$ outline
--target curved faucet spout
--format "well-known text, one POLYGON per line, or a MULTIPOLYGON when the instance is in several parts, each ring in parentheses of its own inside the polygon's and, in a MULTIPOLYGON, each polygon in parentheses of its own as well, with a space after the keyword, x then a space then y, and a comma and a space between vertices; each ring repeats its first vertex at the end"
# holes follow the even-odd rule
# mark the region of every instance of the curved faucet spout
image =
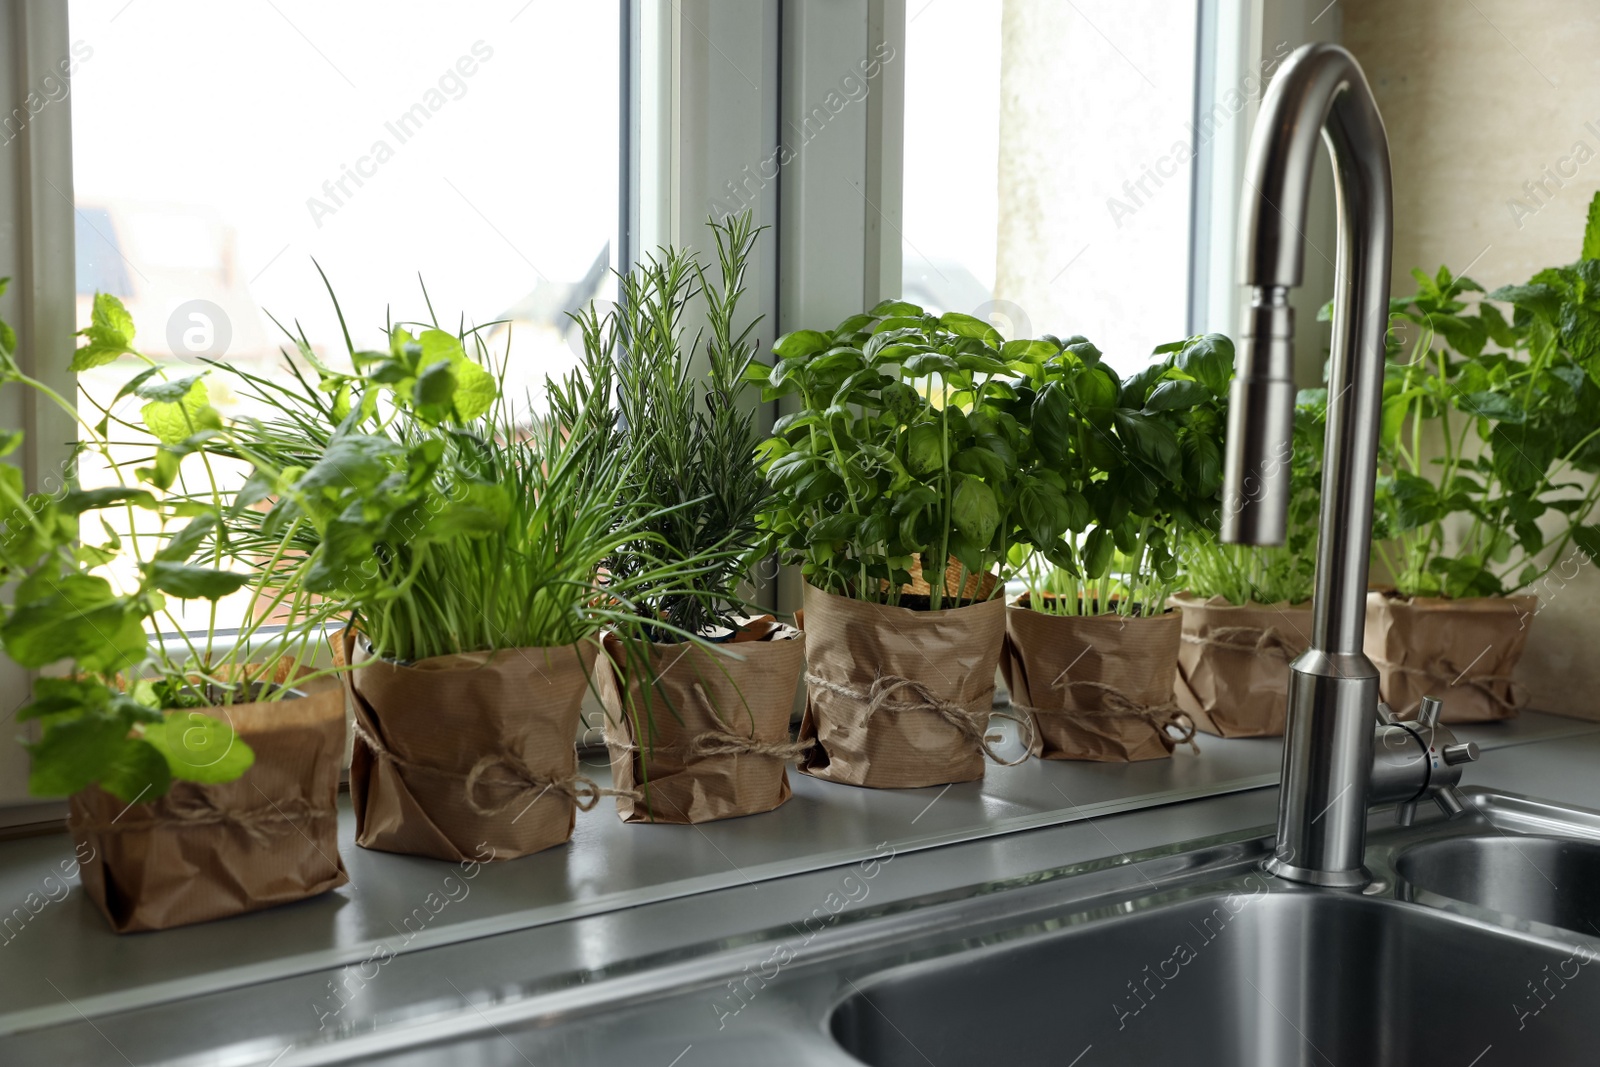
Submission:
POLYGON ((1302 282, 1306 252, 1305 224, 1318 135, 1325 139, 1335 164, 1338 232, 1326 444, 1313 647, 1338 654, 1361 652, 1381 404, 1392 236, 1392 195, 1387 137, 1369 87, 1355 58, 1339 46, 1319 44, 1299 48, 1278 72, 1265 97, 1250 145, 1243 196, 1244 283, 1253 291, 1231 400, 1222 533, 1224 541, 1273 545, 1284 540, 1290 474, 1288 460, 1293 419, 1293 317, 1286 291, 1302 282))
POLYGON ((1222 524, 1223 541, 1254 544, 1282 543, 1286 528, 1295 391, 1292 354, 1293 316, 1286 294, 1303 279, 1307 206, 1319 133, 1334 162, 1338 207, 1338 239, 1321 515, 1310 650, 1291 667, 1277 850, 1268 867, 1282 877, 1334 887, 1364 884, 1363 856, 1378 702, 1378 674, 1362 650, 1384 367, 1392 234, 1392 195, 1386 134, 1368 84, 1354 57, 1335 45, 1302 46, 1280 69, 1266 94, 1251 141, 1243 194, 1244 282, 1252 291, 1230 403, 1222 524))

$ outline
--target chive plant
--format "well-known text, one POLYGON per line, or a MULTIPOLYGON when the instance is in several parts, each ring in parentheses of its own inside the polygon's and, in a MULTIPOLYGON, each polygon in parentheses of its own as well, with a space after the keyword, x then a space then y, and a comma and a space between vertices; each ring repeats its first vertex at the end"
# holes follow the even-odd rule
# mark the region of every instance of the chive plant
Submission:
POLYGON ((1309 602, 1313 593, 1317 541, 1321 507, 1321 478, 1326 419, 1326 389, 1301 389, 1296 402, 1290 462, 1291 485, 1288 509, 1287 534, 1284 545, 1272 547, 1222 544, 1213 525, 1185 540, 1181 560, 1189 593, 1204 598, 1220 595, 1232 605, 1309 602))
POLYGON ((529 424, 518 416, 503 389, 504 361, 496 369, 481 337, 488 326, 441 329, 430 308, 429 322, 387 326, 387 351, 358 351, 343 330, 351 371, 335 369, 317 359, 303 333, 293 334, 303 388, 276 386, 245 374, 245 390, 272 410, 238 451, 257 462, 260 496, 271 508, 236 513, 237 541, 243 549, 275 541, 298 524, 299 546, 310 561, 304 587, 352 606, 354 623, 378 655, 406 662, 451 653, 568 645, 636 615, 634 596, 675 574, 673 565, 649 554, 657 539, 644 526, 659 517, 645 510, 619 520, 614 504, 633 477, 634 459, 617 450, 607 385, 589 380, 584 367, 548 384, 550 415, 529 424), (627 574, 606 573, 604 564, 631 544, 638 566, 627 574))

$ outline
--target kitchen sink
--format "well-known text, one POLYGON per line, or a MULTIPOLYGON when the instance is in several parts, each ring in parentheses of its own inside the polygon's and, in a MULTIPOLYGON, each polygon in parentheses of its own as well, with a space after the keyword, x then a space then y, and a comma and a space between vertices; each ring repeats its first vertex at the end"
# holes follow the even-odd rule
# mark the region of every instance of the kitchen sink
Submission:
POLYGON ((844 1049, 871 1067, 1104 1064, 1269 1065, 1486 1065, 1491 1063, 1594 1064, 1600 1014, 1600 975, 1582 969, 1573 952, 1390 900, 1323 892, 1269 890, 1264 882, 1252 889, 1205 897, 1075 929, 899 968, 859 983, 831 1012, 829 1030, 844 1049))
POLYGON ((1409 887, 1527 920, 1592 935, 1600 933, 1600 844, 1558 837, 1498 834, 1455 837, 1419 845, 1403 852, 1396 863, 1397 873, 1409 887))

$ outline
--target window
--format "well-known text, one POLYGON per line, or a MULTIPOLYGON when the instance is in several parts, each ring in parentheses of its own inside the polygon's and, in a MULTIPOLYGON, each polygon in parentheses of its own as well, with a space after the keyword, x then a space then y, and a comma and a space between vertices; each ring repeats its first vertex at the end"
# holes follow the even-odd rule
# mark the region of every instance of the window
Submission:
MULTIPOLYGON (((139 328, 136 344, 145 354, 188 375, 208 356, 269 377, 283 377, 279 323, 301 325, 321 357, 338 363, 344 354, 339 325, 313 260, 327 273, 358 348, 385 348, 384 322, 427 318, 419 276, 444 327, 508 319, 492 336, 497 355, 511 342, 507 390, 539 398, 543 377, 574 365, 580 349, 565 314, 608 292, 619 205, 619 5, 615 3, 442 5, 403 0, 328 5, 298 0, 242 5, 190 1, 131 5, 125 0, 70 0, 69 18, 79 60, 71 85, 79 325, 87 324, 94 291, 122 297, 139 328)), ((133 371, 129 359, 80 375, 81 392, 105 402, 133 371)), ((228 375, 210 374, 211 401, 227 414, 249 413, 228 375)), ((220 626, 237 620, 243 600, 222 611, 220 626)), ((118 412, 137 422, 138 400, 129 397, 118 412)), ((107 472, 84 469, 86 484, 107 472)))
POLYGON ((1075 0, 970 0, 961 4, 912 2, 907 14, 904 170, 903 294, 940 311, 964 311, 989 319, 1009 337, 1083 333, 1125 374, 1144 364, 1153 346, 1187 334, 1198 17, 1198 0, 1075 0))

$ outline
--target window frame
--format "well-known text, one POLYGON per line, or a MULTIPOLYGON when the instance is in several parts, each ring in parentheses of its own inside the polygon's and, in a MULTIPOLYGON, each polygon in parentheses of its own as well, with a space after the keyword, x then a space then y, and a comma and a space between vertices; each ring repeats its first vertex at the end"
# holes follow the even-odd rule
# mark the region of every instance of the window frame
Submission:
MULTIPOLYGON (((763 319, 756 336, 765 349, 784 331, 839 319, 900 293, 907 0, 619 0, 622 68, 617 263, 625 271, 646 251, 667 243, 703 247, 703 219, 738 202, 768 229, 751 272, 748 308, 763 319), (840 110, 819 135, 798 139, 815 107, 844 74, 887 49, 861 106, 840 110)), ((14 286, 0 304, 25 341, 19 359, 27 371, 64 393, 75 389, 68 367, 75 324, 74 223, 70 91, 63 104, 45 106, 16 136, 18 151, 0 154, 0 228, 17 236, 10 249, 0 249, 0 275, 11 274, 14 286)), ((1212 195, 1238 183, 1259 93, 1242 114, 1196 153, 1191 217, 1189 329, 1235 332, 1240 308, 1234 249, 1238 198, 1212 195)), ((1341 14, 1312 0, 1199 0, 1196 118, 1270 55, 1277 42, 1338 39, 1341 14)), ((0 0, 0 26, 8 31, 0 55, 0 81, 19 99, 70 50, 67 0, 0 0)), ((18 457, 30 488, 50 488, 68 459, 73 431, 65 416, 17 390, 0 400, 0 417, 25 429, 27 444, 18 457)), ((26 755, 18 746, 0 750, 0 828, 18 819, 11 804, 30 803, 31 819, 43 818, 50 802, 29 802, 11 783, 25 779, 26 755)), ((756 598, 770 608, 790 612, 801 603, 797 571, 764 574, 756 598)), ((0 686, 25 692, 28 674, 0 656, 0 686)), ((763 402, 757 412, 760 427, 770 427, 780 405, 763 402)), ((1329 204, 1310 226, 1332 236, 1331 199, 1329 204)), ((1314 331, 1300 331, 1310 353, 1323 343, 1314 331)), ((1306 291, 1319 291, 1309 263, 1306 291)))

